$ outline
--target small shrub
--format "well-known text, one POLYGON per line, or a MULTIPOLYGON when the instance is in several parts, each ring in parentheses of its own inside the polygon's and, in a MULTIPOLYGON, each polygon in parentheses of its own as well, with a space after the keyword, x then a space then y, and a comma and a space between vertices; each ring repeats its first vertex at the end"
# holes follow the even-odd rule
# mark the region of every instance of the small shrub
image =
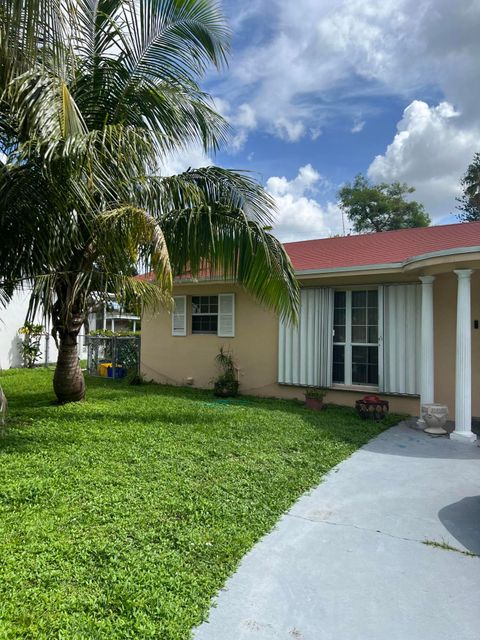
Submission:
POLYGON ((20 353, 23 360, 24 367, 29 368, 33 368, 35 364, 41 356, 40 344, 41 338, 45 333, 44 326, 40 324, 35 324, 27 321, 18 331, 18 332, 23 338, 19 346, 20 353))
POLYGON ((319 411, 324 409, 325 405, 323 404, 323 400, 328 390, 323 388, 317 387, 312 387, 305 390, 305 406, 310 409, 319 411))
POLYGON ((238 395, 239 383, 237 379, 235 362, 231 353, 226 351, 221 346, 220 350, 215 359, 217 365, 222 373, 214 380, 214 394, 219 397, 234 397, 238 395))
POLYGON ((328 391, 327 389, 319 387, 310 387, 312 388, 307 388, 305 391, 305 398, 308 399, 312 399, 320 401, 324 401, 323 400, 326 395, 328 391))

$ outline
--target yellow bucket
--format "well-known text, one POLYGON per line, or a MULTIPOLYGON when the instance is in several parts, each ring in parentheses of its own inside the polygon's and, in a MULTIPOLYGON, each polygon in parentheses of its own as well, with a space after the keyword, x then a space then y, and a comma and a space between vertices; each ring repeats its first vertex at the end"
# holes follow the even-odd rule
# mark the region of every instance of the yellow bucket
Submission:
POLYGON ((98 372, 100 376, 104 377, 108 377, 108 369, 112 367, 112 363, 102 363, 98 365, 98 372))

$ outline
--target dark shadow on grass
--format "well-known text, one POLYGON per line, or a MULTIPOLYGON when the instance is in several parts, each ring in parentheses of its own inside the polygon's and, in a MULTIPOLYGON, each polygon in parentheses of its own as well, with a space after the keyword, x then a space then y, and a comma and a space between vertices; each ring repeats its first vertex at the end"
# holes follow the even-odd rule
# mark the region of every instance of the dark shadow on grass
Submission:
MULTIPOLYGON (((222 422, 227 417, 230 411, 237 409, 253 411, 258 410, 276 414, 284 414, 287 421, 289 413, 301 418, 304 423, 321 431, 323 436, 328 434, 336 441, 361 446, 387 429, 397 424, 404 416, 391 415, 383 422, 376 422, 361 419, 352 408, 335 405, 327 405, 324 411, 313 411, 304 407, 303 403, 296 400, 269 398, 242 395, 237 398, 228 399, 228 403, 216 398, 211 391, 184 387, 153 384, 149 384, 132 387, 122 382, 116 384, 114 391, 126 391, 133 396, 139 398, 161 396, 167 398, 175 398, 194 403, 199 403, 204 408, 212 410, 210 415, 215 416, 215 422, 222 422)), ((155 415, 158 419, 169 419, 170 413, 162 414, 156 408, 155 415)), ((148 414, 137 413, 137 417, 144 420, 148 420, 148 414)), ((115 415, 115 420, 123 420, 119 415, 115 415)), ((189 419, 182 422, 188 425, 189 419)), ((128 415, 125 420, 129 421, 128 415)))
MULTIPOLYGON (((224 436, 235 441, 242 438, 242 431, 237 433, 231 419, 235 417, 235 411, 248 411, 252 413, 251 425, 255 426, 255 411, 272 413, 280 424, 290 425, 290 415, 295 415, 308 427, 314 429, 320 439, 356 446, 361 446, 397 422, 401 417, 390 416, 384 424, 361 420, 352 408, 330 405, 321 413, 307 409, 299 401, 249 396, 241 396, 226 403, 215 398, 210 390, 152 384, 131 386, 123 381, 113 381, 87 376, 87 399, 84 412, 68 411, 69 405, 52 405, 53 394, 49 391, 42 392, 25 390, 10 393, 11 413, 10 428, 0 441, 0 449, 3 453, 25 451, 30 452, 39 447, 63 447, 84 441, 85 435, 82 431, 76 432, 72 425, 85 419, 105 426, 105 436, 98 430, 91 434, 93 442, 107 441, 117 438, 110 427, 115 424, 121 429, 126 425, 137 423, 142 426, 140 431, 159 428, 164 430, 166 425, 171 425, 172 429, 179 428, 183 437, 186 429, 191 429, 192 433, 204 434, 206 424, 216 430, 216 437, 221 436, 222 425, 225 425, 224 436), (178 399, 184 403, 181 412, 162 405, 162 400, 178 399), (52 428, 36 428, 37 421, 46 419, 55 422, 52 428), (120 398, 131 405, 118 410, 120 398), (136 400, 140 401, 133 410, 131 404, 136 400), (105 403, 111 403, 111 410, 105 407, 105 403), (149 409, 149 398, 152 402, 149 409)), ((132 431, 132 441, 138 438, 138 429, 132 431)))

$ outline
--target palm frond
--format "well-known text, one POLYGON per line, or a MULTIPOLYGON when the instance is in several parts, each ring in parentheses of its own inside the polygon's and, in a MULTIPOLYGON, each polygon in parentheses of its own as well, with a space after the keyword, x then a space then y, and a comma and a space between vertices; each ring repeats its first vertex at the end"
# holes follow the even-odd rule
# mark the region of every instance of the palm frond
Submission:
POLYGON ((271 198, 259 184, 248 174, 224 169, 219 167, 208 167, 199 169, 191 169, 181 175, 165 178, 153 177, 138 186, 144 190, 136 196, 160 223, 169 249, 170 259, 174 275, 179 275, 187 272, 195 276, 204 272, 206 268, 216 276, 237 280, 261 302, 271 307, 283 317, 296 322, 299 305, 299 289, 292 265, 281 243, 268 231, 274 220, 274 205, 271 198))
POLYGON ((171 309, 173 302, 170 291, 165 290, 162 284, 156 280, 148 281, 140 279, 132 275, 126 275, 114 273, 108 273, 108 280, 110 284, 110 289, 115 295, 116 299, 120 302, 135 300, 143 306, 155 312, 161 309, 171 309))
POLYGON ((41 309, 53 319, 54 332, 66 336, 74 334, 93 299, 114 294, 120 299, 132 297, 148 305, 170 304, 173 272, 199 274, 206 267, 221 277, 235 279, 256 297, 286 318, 295 318, 298 308, 298 288, 290 262, 280 243, 266 230, 272 223, 274 209, 272 200, 250 174, 213 167, 193 169, 173 177, 156 176, 167 153, 195 142, 215 151, 228 134, 228 123, 213 109, 211 100, 198 84, 208 65, 220 67, 225 63, 229 35, 218 3, 214 0, 5 0, 0 7, 0 148, 8 150, 8 162, 0 164, 0 279, 5 283, 33 277, 34 285, 30 309, 32 314, 41 309), (152 266, 156 276, 153 283, 135 279, 137 265, 152 266))
MULTIPOLYGON (((130 82, 142 77, 155 77, 161 81, 170 80, 176 84, 183 81, 189 82, 203 73, 208 65, 213 64, 219 68, 226 63, 229 33, 218 4, 209 0, 152 0, 127 0, 123 4, 124 23, 129 35, 128 46, 123 49, 121 55, 130 73, 130 82)), ((125 92, 129 89, 130 83, 126 83, 125 92)))
POLYGON ((148 268, 151 267, 157 282, 167 294, 172 292, 172 275, 168 249, 163 232, 159 224, 147 211, 133 207, 124 207, 104 212, 98 219, 98 229, 95 235, 95 242, 102 245, 102 256, 106 257, 112 268, 125 266, 129 260, 132 266, 142 264, 148 268))
POLYGON ((256 220, 262 226, 269 227, 274 223, 275 211, 275 202, 263 188, 248 172, 232 170, 214 166, 196 169, 191 169, 179 175, 168 177, 153 177, 149 179, 145 191, 148 202, 148 206, 160 216, 166 214, 170 211, 196 207, 208 204, 218 203, 234 211, 242 211, 246 219, 256 220))
POLYGON ((162 218, 161 224, 167 244, 170 249, 170 260, 174 275, 189 273, 194 277, 208 273, 216 278, 232 279, 238 282, 260 302, 270 307, 282 317, 293 322, 297 320, 299 305, 299 285, 289 258, 280 242, 257 221, 248 219, 242 210, 234 211, 229 207, 214 203, 197 208, 172 211, 162 218))

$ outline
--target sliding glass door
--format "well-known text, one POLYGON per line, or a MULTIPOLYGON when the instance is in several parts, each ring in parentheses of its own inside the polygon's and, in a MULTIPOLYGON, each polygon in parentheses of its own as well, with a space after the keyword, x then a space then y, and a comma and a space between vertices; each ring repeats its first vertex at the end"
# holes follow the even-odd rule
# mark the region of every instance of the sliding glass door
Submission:
POLYGON ((379 321, 379 305, 377 288, 367 290, 340 290, 335 292, 334 299, 334 326, 332 380, 334 384, 370 386, 378 386, 379 382, 379 347, 378 327, 379 321))

